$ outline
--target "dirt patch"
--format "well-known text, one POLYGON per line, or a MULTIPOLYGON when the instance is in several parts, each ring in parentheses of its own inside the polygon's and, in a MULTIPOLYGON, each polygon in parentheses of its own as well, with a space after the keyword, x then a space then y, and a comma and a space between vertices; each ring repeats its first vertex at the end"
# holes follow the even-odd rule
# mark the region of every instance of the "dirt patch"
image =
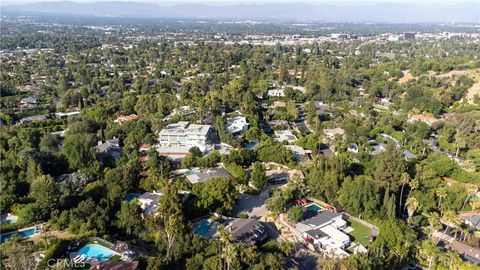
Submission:
POLYGON ((398 80, 398 83, 402 84, 412 80, 416 78, 417 77, 414 77, 409 71, 405 71, 407 72, 404 72, 404 76, 398 80))
MULTIPOLYGON (((466 96, 467 103, 472 104, 474 103, 474 99, 475 95, 480 95, 480 69, 470 69, 468 70, 453 70, 446 73, 438 74, 433 71, 429 71, 427 75, 419 75, 422 76, 427 76, 431 77, 434 76, 441 80, 445 82, 452 82, 456 78, 462 75, 466 75, 474 80, 474 83, 467 93, 466 96)), ((405 71, 404 76, 398 80, 398 83, 401 84, 408 82, 414 79, 418 79, 420 76, 413 76, 409 71, 405 71)))

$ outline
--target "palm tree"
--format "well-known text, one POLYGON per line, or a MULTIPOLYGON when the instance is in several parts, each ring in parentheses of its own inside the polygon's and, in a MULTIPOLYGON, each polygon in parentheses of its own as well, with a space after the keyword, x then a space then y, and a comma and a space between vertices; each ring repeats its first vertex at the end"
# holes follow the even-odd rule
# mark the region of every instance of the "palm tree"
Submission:
POLYGON ((476 197, 476 198, 470 201, 469 203, 472 208, 472 210, 475 210, 480 208, 480 197, 476 197))
POLYGON ((460 237, 462 237, 463 235, 462 241, 465 242, 467 238, 469 238, 473 235, 471 231, 469 226, 467 224, 463 223, 460 226, 460 237))
MULTIPOLYGON (((449 227, 454 228, 456 228, 462 222, 460 217, 457 216, 455 212, 451 210, 446 210, 442 218, 442 222, 446 225, 444 232, 445 234, 449 227)), ((456 235, 455 236, 456 238, 456 235)))
POLYGON ((446 258, 448 259, 448 269, 461 269, 459 268, 463 263, 463 261, 459 254, 455 252, 449 250, 448 252, 447 250, 447 254, 446 258))
POLYGON ((433 234, 432 233, 437 231, 442 228, 442 225, 440 221, 440 217, 438 213, 437 212, 433 212, 428 214, 427 215, 429 226, 429 235, 433 234))
MULTIPOLYGON (((410 190, 409 195, 408 193, 407 199, 408 201, 408 199, 411 195, 413 191, 419 188, 420 184, 418 179, 411 179, 410 183, 409 181, 410 190)), ((404 208, 406 211, 407 207, 406 204, 404 208)))
POLYGON ((409 219, 413 216, 414 212, 420 208, 420 205, 418 201, 415 197, 409 197, 406 202, 406 205, 408 213, 408 217, 409 219))
POLYGON ((403 195, 404 189, 405 184, 408 184, 410 181, 410 175, 409 177, 408 173, 403 173, 401 177, 400 181, 402 184, 400 195, 399 206, 400 211, 402 208, 403 195))
POLYGON ((223 258, 226 265, 226 269, 229 270, 232 264, 236 258, 237 256, 237 251, 235 246, 233 245, 232 240, 232 235, 230 231, 225 229, 223 226, 218 226, 217 230, 219 235, 219 239, 222 246, 222 251, 221 258, 223 258))
POLYGON ((437 207, 439 210, 441 205, 442 199, 443 199, 447 196, 447 192, 445 188, 440 188, 436 190, 436 194, 438 198, 438 203, 437 207))
POLYGON ((432 267, 436 260, 440 252, 440 248, 431 240, 425 240, 427 241, 423 241, 419 250, 419 256, 427 261, 428 261, 428 269, 432 269, 432 267))
POLYGON ((454 144, 457 149, 456 148, 456 152, 455 157, 458 157, 460 153, 460 150, 465 148, 467 143, 466 144, 466 139, 464 134, 461 132, 457 131, 456 136, 455 134, 455 139, 454 144))

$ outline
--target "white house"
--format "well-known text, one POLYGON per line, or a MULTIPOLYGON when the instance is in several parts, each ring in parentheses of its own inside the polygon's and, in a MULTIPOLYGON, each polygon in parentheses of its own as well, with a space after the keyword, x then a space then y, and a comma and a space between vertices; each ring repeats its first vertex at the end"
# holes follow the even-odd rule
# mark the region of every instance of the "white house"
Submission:
POLYGON ((182 121, 177 123, 168 125, 159 132, 159 145, 157 149, 160 154, 168 156, 173 155, 184 155, 188 154, 190 148, 196 146, 203 152, 205 152, 207 148, 207 143, 211 130, 211 125, 188 124, 190 123, 182 121))
POLYGON ((289 130, 280 130, 278 131, 274 131, 275 136, 276 136, 275 140, 279 142, 281 142, 286 141, 290 143, 294 143, 297 139, 297 137, 289 130))
POLYGON ((143 211, 143 215, 145 216, 149 214, 152 214, 157 215, 156 211, 160 205, 159 201, 159 197, 163 195, 163 193, 161 192, 154 191, 152 192, 147 192, 138 197, 138 203, 140 207, 143 211))
POLYGON ((267 96, 272 97, 283 97, 285 96, 284 91, 283 89, 274 89, 272 90, 268 90, 267 95, 267 96))
POLYGON ((315 216, 305 219, 304 221, 300 222, 295 225, 296 229, 300 232, 305 241, 312 244, 325 253, 340 258, 346 257, 349 255, 345 250, 351 245, 351 238, 342 230, 346 230, 347 225, 346 221, 342 218, 342 214, 324 210, 319 212, 315 216))
POLYGON ((248 129, 249 124, 247 122, 246 117, 242 117, 238 116, 237 117, 227 118, 227 124, 226 129, 228 133, 232 134, 236 134, 246 132, 248 129))

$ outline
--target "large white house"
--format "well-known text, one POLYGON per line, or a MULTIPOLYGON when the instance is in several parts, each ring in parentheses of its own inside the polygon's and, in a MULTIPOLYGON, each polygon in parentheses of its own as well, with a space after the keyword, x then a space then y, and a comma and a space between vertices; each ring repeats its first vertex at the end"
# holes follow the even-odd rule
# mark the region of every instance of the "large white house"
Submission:
POLYGON ((267 96, 272 97, 283 97, 285 96, 284 91, 283 89, 274 89, 272 90, 268 90, 267 95, 267 96))
POLYGON ((190 148, 196 146, 203 152, 205 152, 207 147, 207 142, 209 138, 211 130, 211 126, 209 125, 189 124, 189 122, 181 121, 177 123, 170 124, 160 131, 159 136, 159 146, 157 149, 160 154, 169 156, 170 155, 183 155, 188 154, 190 148))
POLYGON ((331 212, 327 210, 322 210, 312 217, 306 219, 295 226, 297 230, 301 233, 305 241, 310 243, 330 256, 342 258, 348 256, 348 254, 345 250, 351 245, 351 238, 342 230, 346 230, 347 225, 346 221, 342 218, 342 214, 331 212))
POLYGON ((228 133, 232 134, 236 134, 246 132, 248 129, 249 124, 247 122, 246 117, 236 116, 238 117, 227 118, 227 122, 226 129, 228 133))

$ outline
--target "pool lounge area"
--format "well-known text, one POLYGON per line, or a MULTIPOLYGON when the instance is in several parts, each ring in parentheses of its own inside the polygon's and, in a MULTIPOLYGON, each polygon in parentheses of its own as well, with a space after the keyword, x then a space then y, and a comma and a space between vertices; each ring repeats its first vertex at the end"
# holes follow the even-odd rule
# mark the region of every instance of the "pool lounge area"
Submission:
POLYGON ((5 233, 0 235, 0 243, 3 243, 9 239, 15 236, 17 236, 23 238, 28 238, 33 236, 37 234, 38 233, 36 228, 35 226, 33 227, 29 227, 21 229, 16 231, 10 232, 5 233))

